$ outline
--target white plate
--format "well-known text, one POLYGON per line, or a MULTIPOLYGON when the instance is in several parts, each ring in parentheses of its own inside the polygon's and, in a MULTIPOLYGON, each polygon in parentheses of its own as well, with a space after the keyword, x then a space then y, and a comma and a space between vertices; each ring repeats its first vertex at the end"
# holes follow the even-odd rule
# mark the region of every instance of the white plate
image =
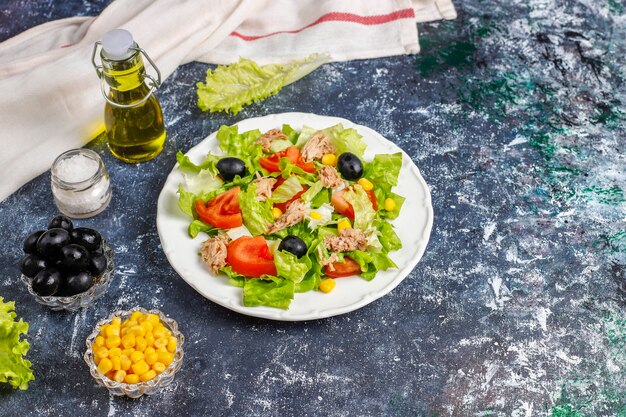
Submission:
MULTIPOLYGON (((244 120, 238 123, 240 133, 257 128, 262 132, 288 124, 299 131, 305 125, 320 129, 341 123, 346 127, 355 128, 363 137, 368 146, 364 159, 370 161, 375 154, 402 152, 403 163, 399 178, 399 184, 393 190, 406 198, 399 217, 392 222, 403 245, 401 250, 389 254, 399 268, 379 272, 375 278, 369 282, 355 276, 336 280, 337 285, 333 291, 327 294, 317 291, 296 294, 288 310, 265 307, 245 307, 242 302, 242 289, 229 285, 226 276, 214 276, 197 255, 206 235, 201 234, 194 239, 189 238, 187 230, 190 220, 177 206, 178 198, 176 192, 182 177, 176 166, 167 178, 158 200, 157 226, 163 249, 171 265, 185 281, 206 298, 229 309, 246 315, 275 320, 298 321, 324 318, 350 312, 368 304, 390 292, 411 272, 420 259, 428 243, 433 220, 433 213, 428 186, 411 160, 400 148, 371 129, 340 118, 303 113, 282 113, 244 120)), ((214 132, 187 153, 192 162, 199 163, 209 151, 221 155, 214 132)))

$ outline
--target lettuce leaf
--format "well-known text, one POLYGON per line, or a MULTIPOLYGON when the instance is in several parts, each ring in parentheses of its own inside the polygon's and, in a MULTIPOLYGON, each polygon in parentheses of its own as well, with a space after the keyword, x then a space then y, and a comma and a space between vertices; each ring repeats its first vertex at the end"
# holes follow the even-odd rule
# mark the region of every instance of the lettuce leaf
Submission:
POLYGON ((313 54, 306 58, 293 60, 285 64, 274 64, 259 66, 252 60, 241 58, 238 62, 225 66, 219 66, 214 70, 208 69, 205 83, 197 82, 198 107, 204 111, 216 112, 221 111, 229 112, 235 115, 246 105, 262 100, 277 93, 284 86, 290 84, 307 75, 323 64, 329 61, 330 57, 325 54, 313 54))
POLYGON ((342 124, 338 124, 320 131, 330 138, 333 144, 337 149, 337 155, 347 152, 350 152, 362 159, 367 146, 363 140, 361 135, 354 129, 351 128, 345 129, 342 124))
POLYGON ((397 268, 397 266, 386 253, 377 253, 361 251, 357 250, 358 251, 349 252, 344 254, 360 264, 362 272, 358 275, 367 280, 372 280, 376 275, 379 270, 385 270, 391 268, 397 268))
POLYGON ((274 277, 267 277, 263 278, 255 278, 245 280, 243 288, 243 304, 248 307, 253 306, 259 306, 263 305, 278 308, 287 309, 291 301, 294 297, 295 285, 293 281, 286 279, 282 279, 274 277))
POLYGON ((373 228, 373 222, 376 216, 376 213, 373 209, 372 204, 367 194, 359 184, 355 184, 352 189, 345 192, 343 196, 352 206, 354 210, 354 217, 353 227, 367 232, 373 228))
POLYGON ((307 190, 302 194, 300 198, 305 202, 311 202, 324 187, 321 181, 317 181, 307 190))
POLYGON ((191 238, 195 238, 200 232, 204 232, 211 236, 217 235, 216 234, 220 230, 199 220, 195 220, 190 223, 188 229, 188 233, 191 238))
POLYGON ((276 266, 278 276, 292 281, 298 283, 302 281, 312 264, 307 255, 299 259, 293 254, 283 250, 279 250, 274 253, 274 262, 276 266))
POLYGON ((402 154, 399 152, 394 154, 377 154, 370 163, 365 163, 364 172, 364 177, 368 178, 373 183, 375 188, 382 189, 385 193, 389 193, 392 187, 397 185, 399 173, 402 165, 402 154))
POLYGON ((213 175, 217 175, 218 171, 215 164, 219 161, 219 157, 216 156, 209 153, 205 158, 205 159, 199 166, 190 161, 189 157, 185 155, 179 150, 176 155, 176 159, 179 165, 178 168, 179 170, 184 171, 191 172, 196 174, 203 170, 209 170, 213 175))
POLYGON ((272 192, 271 199, 273 203, 283 203, 289 200, 295 196, 299 192, 303 190, 303 188, 298 179, 296 175, 291 175, 293 176, 288 177, 285 181, 272 192))
POLYGON ((216 137, 219 144, 220 148, 226 155, 236 157, 240 159, 244 162, 249 173, 254 173, 260 170, 259 158, 263 156, 262 146, 256 141, 261 135, 260 130, 252 130, 239 134, 237 125, 230 126, 222 125, 218 131, 216 137))
POLYGON ((31 346, 27 340, 20 340, 21 335, 27 333, 28 329, 28 324, 21 319, 15 322, 16 313, 14 312, 15 302, 4 302, 3 297, 0 297, 0 382, 8 383, 14 388, 24 390, 28 389, 28 382, 35 379, 31 366, 31 362, 24 358, 31 346))
POLYGON ((239 193, 239 203, 241 210, 244 224, 253 236, 261 235, 266 233, 269 225, 273 222, 272 210, 272 203, 269 199, 264 202, 258 201, 256 197, 256 190, 257 186, 255 184, 251 184, 247 189, 248 190, 239 193))
POLYGON ((393 229, 392 225, 386 221, 380 221, 380 224, 378 228, 379 232, 379 240, 384 250, 384 251, 388 252, 400 249, 402 247, 402 243, 397 235, 393 229))

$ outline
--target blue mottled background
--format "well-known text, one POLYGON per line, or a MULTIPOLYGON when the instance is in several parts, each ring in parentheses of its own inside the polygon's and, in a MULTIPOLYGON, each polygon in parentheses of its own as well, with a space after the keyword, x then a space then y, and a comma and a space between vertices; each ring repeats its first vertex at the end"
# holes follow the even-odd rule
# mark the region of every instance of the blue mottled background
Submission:
MULTIPOLYGON (((103 214, 82 223, 102 230, 116 249, 116 279, 106 298, 75 314, 54 313, 35 303, 20 283, 17 265, 23 237, 55 214, 46 173, 0 204, 0 295, 17 302, 17 313, 29 322, 30 358, 37 378, 25 393, 0 388, 0 415, 130 415, 337 416, 538 416, 567 417, 626 416, 626 120, 626 7, 621 0, 457 0, 458 20, 419 25, 421 55, 329 64, 274 96, 234 116, 202 114, 196 106, 195 86, 209 66, 195 63, 180 67, 164 84, 159 94, 167 121, 169 139, 165 151, 154 162, 129 166, 114 159, 100 140, 88 145, 102 155, 116 189, 111 205, 103 214), (161 251, 155 224, 156 198, 179 149, 186 151, 224 123, 287 110, 339 116, 371 127, 402 147, 414 159, 431 188, 436 217, 431 241, 422 261, 405 281, 389 295, 351 314, 323 320, 301 323, 270 322, 233 313, 202 298, 174 273, 161 251), (174 384, 156 396, 133 400, 113 397, 95 384, 82 360, 85 339, 97 320, 114 310, 138 305, 162 309, 178 321, 187 337, 185 363, 174 384)), ((67 16, 96 14, 110 2, 7 0, 0 2, 0 40, 40 23, 67 16)))

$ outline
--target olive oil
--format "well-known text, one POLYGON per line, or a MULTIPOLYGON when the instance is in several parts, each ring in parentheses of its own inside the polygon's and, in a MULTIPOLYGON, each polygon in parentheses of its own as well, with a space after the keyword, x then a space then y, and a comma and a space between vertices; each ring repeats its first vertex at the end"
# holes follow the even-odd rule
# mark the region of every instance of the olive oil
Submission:
POLYGON ((154 86, 150 87, 145 82, 147 78, 142 58, 139 50, 129 50, 130 54, 127 58, 119 59, 111 59, 104 49, 101 53, 102 65, 102 75, 109 88, 108 97, 104 111, 105 126, 108 142, 108 146, 113 155, 126 162, 135 163, 150 160, 156 156, 162 151, 166 138, 166 132, 160 103, 153 93, 154 86))

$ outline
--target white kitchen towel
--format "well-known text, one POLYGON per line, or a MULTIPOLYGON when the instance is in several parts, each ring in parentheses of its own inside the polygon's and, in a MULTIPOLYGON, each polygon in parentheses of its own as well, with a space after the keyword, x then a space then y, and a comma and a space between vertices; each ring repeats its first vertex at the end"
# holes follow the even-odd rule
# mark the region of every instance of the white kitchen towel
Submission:
POLYGON ((75 17, 45 23, 0 43, 0 111, 0 202, 26 182, 47 170, 58 155, 66 150, 83 146, 103 129, 103 101, 97 76, 91 64, 91 55, 94 42, 110 29, 121 28, 129 30, 139 45, 148 52, 166 79, 179 65, 196 60, 209 63, 228 64, 244 56, 260 63, 274 63, 325 51, 335 61, 370 58, 419 52, 416 22, 456 18, 451 0, 216 0, 207 3, 193 0, 115 0, 98 17, 75 17))

